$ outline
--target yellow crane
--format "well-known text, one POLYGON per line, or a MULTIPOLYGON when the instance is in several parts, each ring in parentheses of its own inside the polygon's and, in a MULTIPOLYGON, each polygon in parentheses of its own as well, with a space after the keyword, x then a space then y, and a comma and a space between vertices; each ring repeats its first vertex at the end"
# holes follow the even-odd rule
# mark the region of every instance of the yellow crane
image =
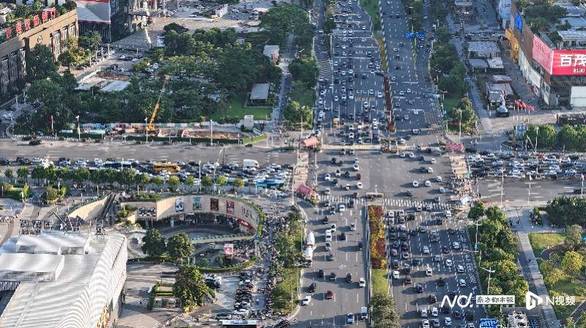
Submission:
POLYGON ((161 99, 165 91, 168 80, 168 76, 165 76, 163 80, 162 88, 161 89, 158 98, 156 102, 152 113, 148 122, 146 126, 146 131, 149 133, 155 133, 156 131, 154 123, 160 110, 160 105, 161 99))

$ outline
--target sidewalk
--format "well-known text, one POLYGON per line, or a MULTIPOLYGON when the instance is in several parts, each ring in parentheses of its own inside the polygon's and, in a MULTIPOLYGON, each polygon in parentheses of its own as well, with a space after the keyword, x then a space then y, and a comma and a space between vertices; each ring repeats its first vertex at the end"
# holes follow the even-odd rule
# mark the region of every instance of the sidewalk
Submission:
MULTIPOLYGON (((529 289, 544 299, 550 296, 546 287, 538 265, 537 259, 533 251, 529 238, 529 233, 552 232, 560 232, 562 229, 554 229, 545 225, 543 226, 535 226, 531 224, 529 217, 530 207, 516 209, 509 209, 507 212, 509 218, 512 211, 519 220, 519 224, 513 224, 513 228, 517 233, 519 241, 519 260, 523 273, 529 285, 529 289)), ((561 327, 556 315, 552 306, 546 302, 542 306, 542 312, 548 328, 557 328, 561 327)))

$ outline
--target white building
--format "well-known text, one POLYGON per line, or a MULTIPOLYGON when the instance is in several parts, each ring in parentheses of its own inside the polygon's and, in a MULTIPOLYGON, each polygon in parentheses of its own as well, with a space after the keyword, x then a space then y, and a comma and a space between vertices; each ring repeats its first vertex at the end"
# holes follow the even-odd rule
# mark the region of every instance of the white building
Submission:
POLYGON ((121 309, 121 294, 126 278, 127 242, 124 236, 116 234, 98 236, 76 233, 52 232, 39 235, 29 235, 11 238, 0 249, 0 327, 5 328, 17 327, 22 328, 57 328, 106 327, 109 321, 117 317, 121 309))

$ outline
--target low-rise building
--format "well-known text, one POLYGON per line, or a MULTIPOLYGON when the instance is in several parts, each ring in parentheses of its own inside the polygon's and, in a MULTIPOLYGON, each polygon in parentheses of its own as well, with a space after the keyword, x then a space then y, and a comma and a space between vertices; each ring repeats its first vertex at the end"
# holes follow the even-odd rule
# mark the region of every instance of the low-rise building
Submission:
POLYGON ((507 323, 508 323, 507 327, 512 328, 524 328, 529 327, 529 324, 527 315, 523 312, 517 311, 512 311, 507 317, 507 323))
POLYGON ((42 327, 46 328, 61 327, 81 328, 108 327, 121 311, 122 301, 122 292, 126 278, 127 244, 126 237, 119 234, 100 235, 66 232, 46 232, 39 235, 24 235, 11 238, 0 249, 0 305, 0 327, 6 328, 19 327, 42 327))

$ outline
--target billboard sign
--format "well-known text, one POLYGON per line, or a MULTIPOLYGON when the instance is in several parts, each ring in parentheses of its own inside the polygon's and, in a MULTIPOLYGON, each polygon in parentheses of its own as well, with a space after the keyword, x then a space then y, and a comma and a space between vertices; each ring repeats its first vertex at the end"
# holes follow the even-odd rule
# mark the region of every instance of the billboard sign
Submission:
POLYGON ((586 75, 586 49, 576 49, 572 50, 553 50, 552 69, 551 75, 586 75))
POLYGON ((538 64, 542 66, 545 71, 552 75, 573 76, 586 76, 586 49, 574 49, 570 50, 552 49, 538 37, 534 35, 532 51, 533 53, 533 58, 538 64))
POLYGON ((532 49, 533 59, 540 65, 541 65, 544 70, 551 74, 551 68, 553 56, 553 50, 538 37, 539 36, 534 35, 533 40, 533 44, 532 49))
POLYGON ((482 328, 497 328, 499 323, 499 322, 497 319, 493 318, 481 318, 479 327, 482 328))

